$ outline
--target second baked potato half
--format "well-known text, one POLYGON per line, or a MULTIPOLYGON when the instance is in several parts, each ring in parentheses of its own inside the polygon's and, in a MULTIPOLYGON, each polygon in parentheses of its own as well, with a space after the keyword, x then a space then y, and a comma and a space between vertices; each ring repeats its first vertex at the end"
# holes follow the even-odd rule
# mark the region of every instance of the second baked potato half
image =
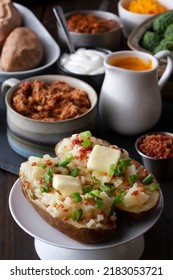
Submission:
POLYGON ((107 239, 116 234, 119 216, 115 213, 120 211, 136 218, 146 217, 155 209, 158 204, 160 196, 160 187, 154 176, 147 171, 141 164, 130 158, 126 150, 110 144, 106 141, 92 136, 90 132, 86 131, 78 134, 75 134, 68 138, 65 138, 56 145, 55 150, 57 158, 53 158, 46 154, 42 158, 30 156, 27 162, 21 163, 20 172, 20 178, 23 192, 28 200, 44 220, 54 227, 75 240, 85 243, 97 243, 107 239))

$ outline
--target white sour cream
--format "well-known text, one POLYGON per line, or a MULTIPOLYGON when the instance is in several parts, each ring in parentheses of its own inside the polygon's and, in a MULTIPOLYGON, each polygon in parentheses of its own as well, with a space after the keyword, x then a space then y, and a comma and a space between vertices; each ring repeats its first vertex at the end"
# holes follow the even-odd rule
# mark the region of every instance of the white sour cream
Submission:
POLYGON ((101 51, 89 49, 80 48, 78 49, 77 49, 75 53, 71 54, 66 54, 62 57, 60 62, 63 67, 67 70, 73 73, 79 74, 92 75, 100 74, 105 72, 103 62, 106 55, 107 54, 101 51))

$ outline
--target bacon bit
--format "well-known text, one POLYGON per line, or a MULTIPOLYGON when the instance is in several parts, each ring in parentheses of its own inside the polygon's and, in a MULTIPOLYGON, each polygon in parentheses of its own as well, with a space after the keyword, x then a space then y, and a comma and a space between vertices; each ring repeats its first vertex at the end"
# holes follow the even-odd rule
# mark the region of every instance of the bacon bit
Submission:
POLYGON ((68 209, 64 209, 63 212, 68 212, 68 209))
POLYGON ((173 137, 170 135, 160 133, 156 134, 151 134, 147 135, 140 140, 138 147, 141 152, 146 155, 155 158, 172 158, 173 156, 173 137))
POLYGON ((28 181, 25 181, 24 183, 24 187, 27 188, 29 188, 30 184, 28 181))
POLYGON ((64 207, 64 205, 62 204, 58 204, 57 203, 56 208, 61 209, 65 208, 64 207))
POLYGON ((47 184, 48 187, 51 187, 52 185, 51 181, 50 183, 49 181, 47 184))
POLYGON ((92 150, 92 146, 90 145, 89 147, 85 147, 81 148, 81 150, 79 152, 79 156, 76 156, 77 159, 81 160, 85 158, 87 158, 87 152, 91 151, 92 150))
POLYGON ((143 182, 138 181, 138 188, 140 188, 140 191, 144 191, 145 189, 143 184, 141 183, 143 182))
POLYGON ((66 217, 62 220, 67 221, 68 219, 68 217, 66 217))
POLYGON ((139 191, 137 190, 133 191, 131 194, 132 196, 136 196, 139 195, 139 191))
POLYGON ((45 162, 44 163, 48 166, 52 166, 53 164, 51 160, 45 160, 45 162))
POLYGON ((33 166, 37 166, 37 162, 33 162, 32 165, 33 166))
POLYGON ((124 180, 123 186, 123 190, 125 190, 131 188, 131 186, 128 180, 124 180))
POLYGON ((132 163, 135 167, 139 167, 140 165, 140 163, 132 159, 131 160, 131 165, 132 163))
POLYGON ((40 184, 44 184, 44 179, 42 177, 39 181, 40 184))
POLYGON ((101 215, 105 216, 105 211, 101 210, 100 213, 101 215))
POLYGON ((78 145, 80 145, 81 144, 83 140, 78 139, 80 138, 76 138, 72 140, 72 144, 73 146, 78 145))
POLYGON ((139 169, 137 173, 142 181, 142 179, 143 179, 149 174, 147 169, 143 168, 141 169, 139 169))

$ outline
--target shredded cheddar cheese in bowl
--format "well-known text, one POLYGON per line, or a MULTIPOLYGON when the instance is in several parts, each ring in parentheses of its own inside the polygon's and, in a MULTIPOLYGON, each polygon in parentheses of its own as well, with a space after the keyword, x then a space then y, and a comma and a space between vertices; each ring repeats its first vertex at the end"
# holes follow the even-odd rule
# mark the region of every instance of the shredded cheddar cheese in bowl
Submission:
POLYGON ((158 14, 166 11, 168 9, 157 1, 155 0, 132 0, 130 4, 127 6, 127 10, 128 10, 135 13, 144 14, 158 14))

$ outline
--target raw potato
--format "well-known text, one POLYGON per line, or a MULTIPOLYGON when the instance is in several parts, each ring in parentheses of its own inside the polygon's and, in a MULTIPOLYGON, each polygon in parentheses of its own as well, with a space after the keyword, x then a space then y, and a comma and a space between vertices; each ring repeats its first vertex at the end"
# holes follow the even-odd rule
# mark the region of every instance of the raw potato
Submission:
POLYGON ((1 63, 1 67, 4 71, 11 72, 23 71, 32 69, 38 66, 42 59, 43 55, 43 48, 41 43, 36 33, 26 27, 18 27, 13 30, 8 36, 3 46, 2 51, 0 65, 1 63))
POLYGON ((2 48, 5 41, 5 40, 10 33, 13 29, 20 26, 22 22, 22 20, 21 16, 19 12, 10 0, 1 0, 0 3, 0 49, 2 48))

